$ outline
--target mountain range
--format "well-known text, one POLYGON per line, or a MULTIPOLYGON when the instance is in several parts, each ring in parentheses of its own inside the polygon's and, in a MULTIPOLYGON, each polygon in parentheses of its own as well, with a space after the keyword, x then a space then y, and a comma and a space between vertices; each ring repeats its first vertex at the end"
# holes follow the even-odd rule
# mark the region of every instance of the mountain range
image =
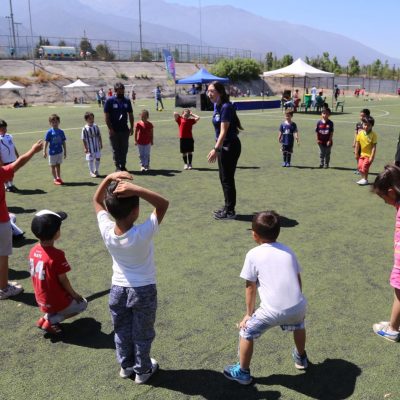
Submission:
MULTIPOLYGON (((382 61, 388 60, 389 64, 400 64, 400 60, 381 53, 359 42, 345 36, 312 28, 307 26, 268 19, 232 6, 203 6, 200 13, 199 8, 168 3, 162 0, 141 0, 142 40, 146 43, 171 43, 210 46, 251 50, 253 56, 261 60, 270 50, 279 58, 286 54, 291 54, 294 58, 307 56, 312 57, 328 52, 331 58, 335 55, 341 64, 345 65, 353 55, 362 64, 368 64, 378 59, 382 61)), ((67 0, 31 0, 32 21, 34 35, 49 37, 81 38, 85 32, 89 39, 117 40, 139 42, 139 0, 67 0)), ((19 27, 19 35, 29 35, 29 18, 27 0, 13 0, 14 21, 23 23, 19 27)), ((0 35, 6 35, 10 32, 7 24, 0 24, 0 35)), ((3 12, 9 14, 8 0, 0 0, 4 4, 2 8, 3 12)))

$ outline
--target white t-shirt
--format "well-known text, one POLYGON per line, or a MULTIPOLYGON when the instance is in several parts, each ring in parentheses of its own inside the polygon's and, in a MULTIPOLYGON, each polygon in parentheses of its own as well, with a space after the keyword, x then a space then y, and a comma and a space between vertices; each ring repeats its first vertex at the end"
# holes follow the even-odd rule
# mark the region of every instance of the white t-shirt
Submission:
POLYGON ((301 268, 293 251, 288 247, 278 242, 272 243, 265 243, 252 249, 247 253, 240 277, 251 282, 257 282, 258 290, 261 302, 261 309, 270 310, 276 312, 287 310, 295 306, 304 301, 304 298, 301 292, 298 278, 301 268))
POLYGON ((13 162, 17 159, 12 135, 5 133, 4 135, 0 135, 0 158, 3 163, 9 163, 13 162))
POLYGON ((158 231, 158 221, 156 216, 152 213, 150 217, 142 224, 133 226, 130 230, 119 236, 114 233, 115 222, 110 219, 109 213, 103 210, 97 213, 98 222, 101 234, 105 244, 113 260, 113 267, 112 284, 124 287, 137 287, 144 286, 156 283, 156 270, 154 260, 153 237, 158 231))

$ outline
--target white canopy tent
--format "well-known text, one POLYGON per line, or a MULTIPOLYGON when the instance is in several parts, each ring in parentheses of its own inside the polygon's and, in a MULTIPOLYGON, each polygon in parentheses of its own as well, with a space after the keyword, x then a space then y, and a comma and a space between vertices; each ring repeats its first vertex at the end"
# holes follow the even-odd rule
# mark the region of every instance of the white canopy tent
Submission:
POLYGON ((0 86, 0 90, 5 90, 18 91, 22 90, 24 91, 24 95, 23 98, 26 98, 26 88, 25 86, 17 85, 8 80, 4 83, 4 84, 0 86))
MULTIPOLYGON (((74 90, 76 89, 80 89, 82 94, 86 94, 87 93, 83 90, 86 88, 93 88, 92 90, 96 90, 90 85, 84 82, 80 79, 77 79, 76 81, 70 84, 63 86, 64 103, 66 100, 66 89, 72 89, 74 94, 74 90)), ((83 103, 83 97, 81 96, 80 95, 81 103, 83 103)))
MULTIPOLYGON (((306 63, 299 57, 298 59, 288 66, 276 70, 264 72, 263 74, 263 78, 273 77, 278 78, 293 78, 292 85, 294 87, 294 78, 304 78, 303 88, 306 89, 306 79, 319 78, 332 78, 332 91, 333 93, 334 81, 334 73, 324 71, 316 68, 306 63)), ((333 101, 333 94, 332 96, 332 103, 333 101)))

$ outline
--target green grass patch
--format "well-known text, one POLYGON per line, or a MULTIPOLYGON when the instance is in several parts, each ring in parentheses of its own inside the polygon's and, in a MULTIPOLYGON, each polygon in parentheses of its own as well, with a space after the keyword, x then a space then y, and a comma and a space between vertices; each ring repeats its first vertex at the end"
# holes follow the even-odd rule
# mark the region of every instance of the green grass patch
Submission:
MULTIPOLYGON (((16 299, 1 302, 0 325, 2 329, 0 391, 1 399, 184 399, 367 399, 400 398, 400 386, 397 375, 399 346, 382 340, 372 333, 372 323, 389 318, 393 294, 388 279, 393 257, 393 235, 395 210, 386 205, 366 187, 358 187, 352 145, 354 130, 360 108, 369 107, 376 121, 375 130, 378 135, 377 157, 371 169, 371 180, 394 158, 400 123, 399 99, 393 98, 364 102, 360 99, 347 98, 344 113, 331 116, 336 125, 330 170, 320 170, 314 130, 319 115, 298 113, 293 117, 300 131, 300 146, 295 147, 291 168, 282 168, 278 132, 282 110, 243 112, 239 114, 245 130, 241 135, 242 151, 236 176, 238 200, 236 221, 214 221, 211 212, 222 204, 223 198, 216 167, 207 163, 207 155, 214 143, 210 112, 199 112, 201 119, 194 127, 195 149, 192 171, 183 171, 172 100, 165 100, 167 112, 155 112, 153 100, 136 100, 135 119, 142 108, 148 108, 154 127, 154 144, 151 155, 151 173, 140 174, 137 150, 132 144, 128 156, 128 168, 133 172, 136 183, 157 191, 170 200, 170 207, 155 241, 155 255, 158 272, 159 303, 152 355, 159 361, 161 369, 148 386, 138 387, 132 381, 119 379, 107 302, 111 276, 111 260, 101 240, 91 202, 98 180, 90 178, 80 137, 84 112, 92 110, 102 130, 105 145, 100 166, 100 174, 112 173, 113 167, 102 110, 95 105, 87 107, 59 106, 0 109, 0 118, 5 119, 21 154, 48 129, 48 115, 58 113, 67 137, 68 157, 62 165, 62 176, 67 185, 60 187, 53 185, 48 162, 38 155, 16 175, 15 184, 22 192, 7 194, 8 207, 17 215, 17 224, 26 231, 26 244, 15 249, 10 261, 10 278, 20 280, 26 292, 16 299), (275 328, 256 341, 252 367, 256 385, 245 388, 226 380, 220 372, 225 365, 236 361, 238 332, 235 326, 245 312, 244 283, 239 276, 246 252, 256 244, 251 239, 250 223, 253 212, 272 208, 287 218, 279 239, 294 249, 303 268, 304 291, 309 303, 307 318, 307 351, 314 366, 304 375, 295 370, 291 359, 292 337, 275 328), (67 211, 69 217, 63 224, 58 247, 64 250, 72 268, 69 277, 75 289, 90 300, 87 312, 63 323, 66 333, 61 340, 47 340, 34 325, 40 314, 34 300, 27 259, 34 238, 29 229, 33 212, 44 208, 67 211)), ((152 209, 142 202, 140 222, 152 209)))

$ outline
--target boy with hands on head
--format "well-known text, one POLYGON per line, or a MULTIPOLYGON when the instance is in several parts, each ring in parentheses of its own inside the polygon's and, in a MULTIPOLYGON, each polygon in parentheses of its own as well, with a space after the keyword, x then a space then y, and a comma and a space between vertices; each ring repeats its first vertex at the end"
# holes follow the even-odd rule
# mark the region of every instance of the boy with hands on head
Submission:
POLYGON ((113 173, 107 176, 99 186, 93 198, 93 202, 102 238, 112 258, 113 273, 109 301, 109 305, 115 334, 116 356, 121 367, 119 375, 124 379, 135 375, 135 383, 143 384, 158 370, 158 364, 156 360, 150 357, 151 346, 155 336, 154 326, 157 306, 156 269, 154 261, 153 236, 158 232, 158 228, 168 208, 169 202, 159 194, 127 181, 134 179, 127 171, 113 173), (140 197, 154 206, 154 210, 143 224, 134 225, 139 215, 139 201, 140 197))

